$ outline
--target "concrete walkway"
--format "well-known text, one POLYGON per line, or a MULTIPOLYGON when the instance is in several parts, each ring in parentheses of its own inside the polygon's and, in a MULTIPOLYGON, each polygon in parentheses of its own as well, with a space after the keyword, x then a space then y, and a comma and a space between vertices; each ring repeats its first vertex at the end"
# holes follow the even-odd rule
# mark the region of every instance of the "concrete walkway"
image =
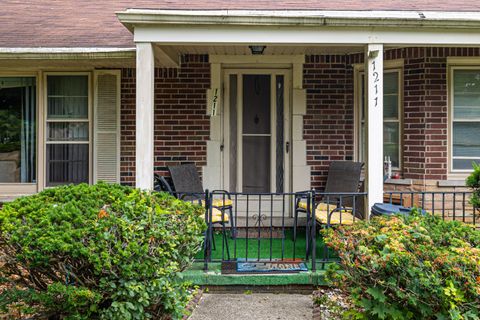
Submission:
POLYGON ((310 295, 292 294, 256 293, 252 294, 218 294, 204 294, 189 320, 221 320, 225 319, 232 320, 248 320, 252 319, 265 320, 312 320, 312 299, 310 295))

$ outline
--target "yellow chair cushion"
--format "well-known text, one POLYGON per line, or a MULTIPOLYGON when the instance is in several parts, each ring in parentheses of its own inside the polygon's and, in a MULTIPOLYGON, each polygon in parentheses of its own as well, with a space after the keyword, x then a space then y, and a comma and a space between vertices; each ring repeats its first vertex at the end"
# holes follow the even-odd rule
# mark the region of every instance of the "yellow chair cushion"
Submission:
MULTIPOLYGON (((354 216, 352 214, 353 209, 345 209, 340 211, 336 211, 331 215, 330 220, 330 225, 349 225, 353 224, 354 220, 354 216)), ((333 204, 319 203, 318 202, 315 215, 316 220, 322 224, 327 224, 328 220, 328 213, 335 209, 337 207, 333 204)), ((307 201, 299 201, 298 207, 307 210, 307 201)))
MULTIPOLYGON (((330 211, 334 209, 335 209, 336 205, 335 204, 331 204, 329 205, 326 203, 321 202, 319 203, 315 203, 317 206, 317 208, 321 208, 323 210, 327 210, 327 206, 330 211)), ((305 200, 301 200, 298 205, 298 207, 303 209, 306 210, 307 208, 307 201, 305 200)))
POLYGON ((303 199, 298 203, 298 207, 305 210, 307 209, 307 201, 304 199, 303 199))
POLYGON ((212 201, 212 205, 215 207, 223 207, 232 206, 233 202, 231 199, 215 199, 212 201))
MULTIPOLYGON (((222 222, 227 223, 229 222, 229 216, 227 212, 223 213, 223 220, 222 217, 222 211, 216 208, 212 208, 212 223, 218 223, 222 222)), ((205 215, 204 214, 200 215, 204 218, 205 218, 205 215)))
MULTIPOLYGON (((212 202, 212 206, 214 207, 218 207, 220 208, 225 207, 232 206, 233 202, 231 199, 227 199, 228 198, 224 199, 213 199, 212 202)), ((205 205, 205 203, 203 199, 202 201, 202 205, 205 205)))
MULTIPOLYGON (((352 215, 351 210, 343 210, 339 211, 335 211, 330 217, 330 225, 352 225, 357 219, 354 220, 354 216, 352 215)), ((322 224, 328 224, 328 214, 335 208, 330 205, 330 211, 326 211, 326 207, 322 210, 321 206, 319 205, 316 210, 315 214, 316 220, 322 224)))

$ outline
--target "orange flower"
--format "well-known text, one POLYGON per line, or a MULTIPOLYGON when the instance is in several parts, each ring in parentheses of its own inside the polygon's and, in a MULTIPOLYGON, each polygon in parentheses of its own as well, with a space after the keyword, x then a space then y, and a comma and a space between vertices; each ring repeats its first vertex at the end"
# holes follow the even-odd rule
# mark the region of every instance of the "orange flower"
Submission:
POLYGON ((103 209, 101 209, 98 214, 98 218, 100 219, 109 217, 109 214, 103 209))

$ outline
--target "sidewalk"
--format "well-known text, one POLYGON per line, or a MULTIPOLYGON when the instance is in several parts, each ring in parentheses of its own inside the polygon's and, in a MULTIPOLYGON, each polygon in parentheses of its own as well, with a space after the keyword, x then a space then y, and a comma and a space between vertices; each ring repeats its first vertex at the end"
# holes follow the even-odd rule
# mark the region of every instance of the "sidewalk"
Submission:
POLYGON ((189 320, 221 320, 225 319, 232 320, 248 320, 252 319, 265 320, 312 320, 312 299, 310 295, 290 294, 256 293, 252 294, 204 294, 189 320))

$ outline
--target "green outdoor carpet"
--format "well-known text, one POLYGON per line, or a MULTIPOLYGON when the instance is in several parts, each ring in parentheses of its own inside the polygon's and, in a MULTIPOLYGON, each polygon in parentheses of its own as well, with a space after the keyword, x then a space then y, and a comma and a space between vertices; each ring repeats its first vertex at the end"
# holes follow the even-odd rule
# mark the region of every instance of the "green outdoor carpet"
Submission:
MULTIPOLYGON (((306 255, 306 238, 304 229, 299 229, 297 233, 297 238, 295 242, 293 240, 293 229, 286 229, 284 239, 278 238, 269 239, 264 237, 267 232, 263 231, 263 238, 259 239, 249 237, 248 239, 238 237, 235 239, 230 238, 230 233, 227 229, 227 235, 228 245, 230 252, 230 261, 237 258, 257 260, 270 259, 305 259, 306 255)), ((222 235, 219 231, 214 234, 216 249, 212 249, 212 261, 227 260, 227 253, 225 243, 222 247, 222 235)), ((321 235, 317 233, 316 242, 316 259, 319 260, 325 256, 325 245, 321 235)), ((328 252, 330 258, 334 258, 338 257, 330 248, 328 252)), ((203 259, 204 255, 203 250, 197 254, 196 259, 203 259)))

